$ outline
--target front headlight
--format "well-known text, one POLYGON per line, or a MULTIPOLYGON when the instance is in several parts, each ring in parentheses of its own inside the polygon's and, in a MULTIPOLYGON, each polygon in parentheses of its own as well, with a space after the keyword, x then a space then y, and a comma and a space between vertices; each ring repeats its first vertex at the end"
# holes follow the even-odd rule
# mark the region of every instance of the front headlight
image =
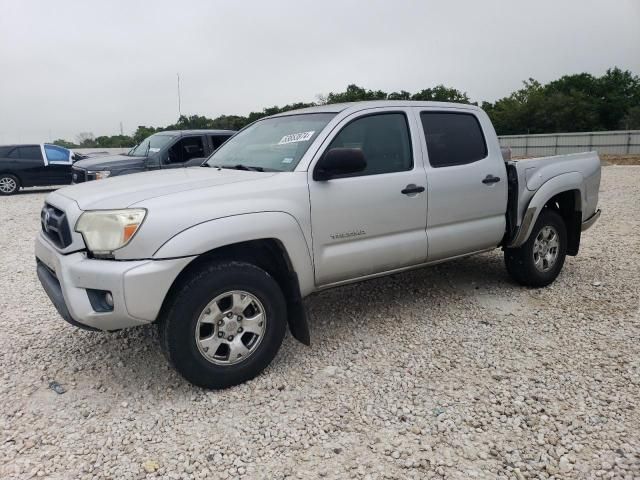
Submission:
POLYGON ((122 210, 105 210, 87 211, 82 214, 78 220, 75 227, 75 231, 82 234, 88 249, 95 254, 101 255, 110 254, 115 250, 123 247, 131 240, 138 230, 146 215, 146 209, 126 209, 122 210))
POLYGON ((111 172, 111 171, 104 170, 102 171, 88 171, 89 176, 90 175, 95 175, 95 180, 104 179, 110 176, 111 172))

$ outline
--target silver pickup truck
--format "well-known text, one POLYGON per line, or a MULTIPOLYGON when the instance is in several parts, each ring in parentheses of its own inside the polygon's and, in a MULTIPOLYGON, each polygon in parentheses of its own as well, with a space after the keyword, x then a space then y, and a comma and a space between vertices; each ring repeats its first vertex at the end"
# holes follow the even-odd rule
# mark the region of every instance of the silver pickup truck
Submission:
POLYGON ((49 194, 41 213, 42 229, 36 240, 37 272, 44 289, 63 318, 77 327, 108 331, 151 323, 158 325, 162 347, 172 365, 190 382, 208 388, 222 388, 241 383, 259 374, 276 356, 288 326, 294 337, 307 344, 311 343, 303 298, 320 290, 499 248, 503 249, 507 271, 517 283, 537 288, 550 284, 558 275, 567 255, 577 255, 582 232, 596 221, 601 162, 595 152, 506 162, 488 116, 476 106, 430 102, 380 101, 320 106, 263 118, 237 133, 199 167, 149 172, 68 187, 49 194))

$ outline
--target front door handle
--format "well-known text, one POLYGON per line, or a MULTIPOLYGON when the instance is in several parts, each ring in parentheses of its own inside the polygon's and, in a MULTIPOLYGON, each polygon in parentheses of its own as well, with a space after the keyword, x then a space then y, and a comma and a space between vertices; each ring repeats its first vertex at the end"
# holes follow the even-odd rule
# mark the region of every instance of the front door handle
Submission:
POLYGON ((405 195, 410 195, 419 193, 424 192, 425 188, 425 187, 421 186, 418 186, 414 184, 409 184, 400 192, 405 195))
POLYGON ((494 175, 488 174, 482 181, 482 183, 487 184, 491 184, 496 183, 500 181, 500 178, 498 177, 492 176, 494 175))

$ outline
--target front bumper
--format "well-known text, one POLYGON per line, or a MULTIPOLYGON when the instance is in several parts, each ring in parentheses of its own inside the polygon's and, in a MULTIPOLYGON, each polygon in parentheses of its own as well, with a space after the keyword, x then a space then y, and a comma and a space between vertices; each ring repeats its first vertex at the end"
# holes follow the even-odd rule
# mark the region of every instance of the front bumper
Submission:
POLYGON ((581 230, 584 231, 588 229, 593 226, 593 225, 599 218, 601 214, 601 210, 599 208, 591 217, 583 222, 582 223, 581 230))
POLYGON ((105 331, 115 330, 153 322, 156 319, 168 290, 179 273, 194 257, 165 260, 147 260, 125 261, 97 260, 88 258, 85 252, 77 252, 65 255, 59 253, 41 233, 36 240, 35 248, 38 276, 45 291, 60 314, 65 320, 76 326, 105 331), (93 308, 87 290, 99 290, 111 292, 113 299, 113 311, 97 311, 93 308))

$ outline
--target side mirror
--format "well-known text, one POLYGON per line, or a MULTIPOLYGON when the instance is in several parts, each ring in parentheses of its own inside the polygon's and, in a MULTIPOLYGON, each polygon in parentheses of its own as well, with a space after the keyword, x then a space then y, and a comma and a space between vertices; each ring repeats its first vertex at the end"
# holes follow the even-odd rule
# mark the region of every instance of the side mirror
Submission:
POLYGON ((313 179, 317 181, 325 181, 335 177, 363 171, 367 165, 364 155, 361 149, 347 148, 332 148, 326 152, 316 165, 313 174, 313 179))

